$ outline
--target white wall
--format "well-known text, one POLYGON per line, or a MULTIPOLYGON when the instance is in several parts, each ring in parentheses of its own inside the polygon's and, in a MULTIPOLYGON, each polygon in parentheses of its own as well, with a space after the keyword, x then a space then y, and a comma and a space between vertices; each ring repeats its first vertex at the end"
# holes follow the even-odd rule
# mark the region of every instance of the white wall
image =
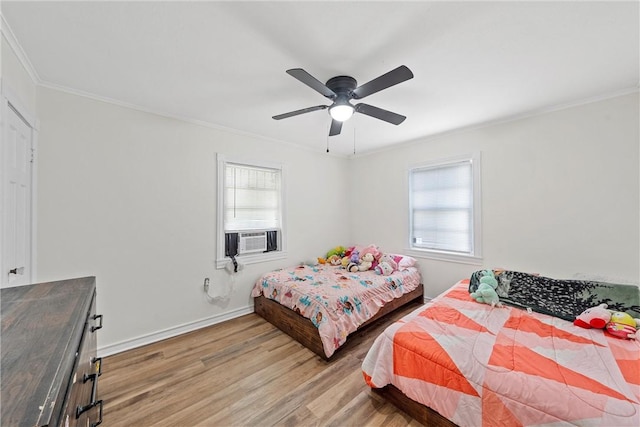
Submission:
MULTIPOLYGON (((482 153, 482 171, 483 263, 486 268, 501 267, 523 271, 536 272, 554 277, 570 277, 579 272, 606 275, 638 281, 640 275, 639 122, 638 93, 494 125, 430 138, 390 150, 357 158, 351 163, 352 183, 351 221, 352 239, 362 243, 375 242, 387 251, 401 251, 408 247, 407 170, 410 164, 477 151, 482 153)), ((420 263, 428 296, 436 295, 482 266, 421 259, 420 263)))
MULTIPOLYGON (((98 276, 98 308, 105 316, 105 326, 98 343, 102 351, 111 352, 249 310, 251 284, 264 271, 310 259, 339 244, 376 243, 385 251, 403 251, 407 246, 407 209, 406 174, 408 164, 480 150, 483 158, 483 204, 484 266, 509 268, 560 277, 586 272, 639 280, 639 122, 638 94, 629 95, 496 125, 444 135, 349 160, 149 114, 45 88, 37 87, 3 39, 1 69, 3 82, 40 119, 38 187, 38 281, 48 281, 83 275, 98 276), (215 269, 215 154, 253 154, 269 160, 286 162, 289 174, 289 259, 250 266, 235 279, 233 296, 227 305, 209 304, 202 291, 203 277, 212 277, 212 287, 230 278, 225 272, 215 269)), ((465 276, 481 266, 420 259, 428 296, 434 296, 465 276)))
POLYGON ((10 90, 12 95, 21 104, 20 107, 24 108, 28 114, 35 114, 36 108, 36 86, 8 42, 3 31, 0 50, 1 54, 1 61, 0 71, 2 78, 3 90, 10 90))
POLYGON ((342 219, 344 211, 335 207, 347 205, 347 193, 333 190, 348 179, 348 160, 285 145, 166 118, 45 88, 38 88, 38 115, 41 122, 40 145, 38 236, 39 280, 44 281, 87 275, 97 275, 98 311, 104 315, 105 325, 99 337, 99 348, 112 352, 204 323, 209 323, 250 310, 252 285, 262 272, 317 257, 341 242, 348 233, 347 225, 342 219), (225 271, 215 269, 216 227, 216 152, 250 155, 263 160, 283 163, 287 166, 288 232, 288 259, 247 266, 234 280, 234 291, 227 305, 208 303, 203 291, 203 278, 210 277, 214 287, 231 278, 225 271))

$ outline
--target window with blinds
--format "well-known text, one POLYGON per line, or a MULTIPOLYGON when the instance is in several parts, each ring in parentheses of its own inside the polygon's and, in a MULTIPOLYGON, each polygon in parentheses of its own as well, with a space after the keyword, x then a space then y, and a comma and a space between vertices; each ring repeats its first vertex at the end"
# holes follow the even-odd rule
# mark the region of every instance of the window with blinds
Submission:
POLYGON ((281 228, 281 171, 277 169, 271 169, 231 163, 225 163, 224 192, 224 231, 256 230, 277 229, 281 228))
POLYGON ((479 184, 479 173, 474 173, 474 167, 479 167, 472 157, 419 166, 410 170, 410 233, 411 249, 440 252, 466 256, 477 256, 478 237, 476 228, 479 224, 479 196, 474 187, 479 184))
POLYGON ((216 264, 218 268, 224 268, 228 263, 230 258, 234 261, 236 256, 241 256, 244 263, 251 263, 269 261, 286 257, 285 206, 284 192, 285 170, 283 165, 267 162, 242 158, 231 158, 219 152, 217 158, 218 169, 217 200, 217 257, 216 264))

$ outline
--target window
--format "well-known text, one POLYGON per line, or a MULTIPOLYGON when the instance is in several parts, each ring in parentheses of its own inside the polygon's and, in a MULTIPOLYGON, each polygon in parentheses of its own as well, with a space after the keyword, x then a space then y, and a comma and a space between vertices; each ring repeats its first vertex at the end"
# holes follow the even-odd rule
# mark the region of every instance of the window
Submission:
POLYGON ((283 166, 257 162, 237 161, 218 154, 218 268, 227 265, 229 258, 240 256, 245 264, 283 257, 284 242, 283 213, 283 166))
POLYGON ((472 155, 418 165, 409 170, 410 231, 410 249, 428 257, 477 263, 481 256, 480 227, 480 154, 472 155))

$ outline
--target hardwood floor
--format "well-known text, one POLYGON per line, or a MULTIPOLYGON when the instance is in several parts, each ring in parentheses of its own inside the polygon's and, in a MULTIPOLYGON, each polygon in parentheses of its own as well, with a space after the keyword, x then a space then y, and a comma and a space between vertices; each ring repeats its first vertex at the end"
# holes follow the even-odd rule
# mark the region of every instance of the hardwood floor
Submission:
POLYGON ((363 381, 361 364, 372 342, 386 326, 421 305, 413 302, 353 335, 331 361, 326 362, 257 315, 252 314, 160 342, 104 358, 99 395, 105 401, 103 426, 405 426, 420 426, 418 422, 370 390, 363 381))

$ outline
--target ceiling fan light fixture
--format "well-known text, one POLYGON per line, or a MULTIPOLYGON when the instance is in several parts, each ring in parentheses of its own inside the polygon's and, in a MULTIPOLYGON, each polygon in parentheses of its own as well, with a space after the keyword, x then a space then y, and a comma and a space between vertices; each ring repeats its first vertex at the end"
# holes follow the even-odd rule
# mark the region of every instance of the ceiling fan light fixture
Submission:
POLYGON ((332 118, 337 121, 343 122, 349 119, 353 115, 354 111, 354 107, 347 102, 343 103, 337 104, 330 107, 329 112, 332 118))

